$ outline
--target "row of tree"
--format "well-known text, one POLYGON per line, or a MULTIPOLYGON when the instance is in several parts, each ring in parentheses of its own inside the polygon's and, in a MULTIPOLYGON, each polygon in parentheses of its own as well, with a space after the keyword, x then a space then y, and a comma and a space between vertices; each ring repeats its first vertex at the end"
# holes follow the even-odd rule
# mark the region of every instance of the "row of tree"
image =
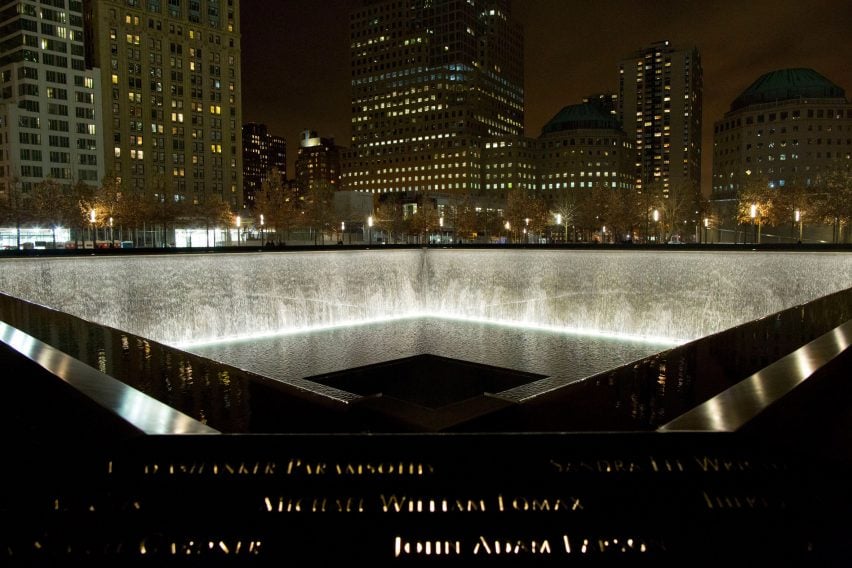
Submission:
POLYGON ((819 177, 814 185, 806 187, 802 185, 794 184, 781 187, 762 177, 756 177, 747 181, 738 194, 736 216, 736 223, 763 226, 780 227, 807 222, 808 224, 830 226, 832 230, 834 242, 845 242, 848 238, 847 230, 852 220, 852 176, 848 170, 834 170, 819 177))
POLYGON ((92 230, 110 229, 115 233, 127 234, 139 239, 136 235, 157 231, 162 235, 160 242, 165 244, 168 231, 177 227, 218 227, 229 224, 233 218, 230 206, 220 196, 204 194, 198 196, 191 202, 167 193, 165 183, 159 180, 156 200, 151 194, 124 190, 117 177, 108 177, 97 187, 81 181, 68 185, 53 179, 46 179, 24 192, 14 180, 7 181, 6 199, 0 201, 0 224, 19 228, 29 226, 49 227, 53 235, 53 245, 56 246, 56 231, 60 228, 71 228, 75 239, 83 241, 92 230))
MULTIPOLYGON (((393 242, 425 241, 430 235, 451 231, 455 238, 465 240, 506 238, 517 241, 543 237, 556 241, 633 240, 648 242, 676 234, 690 234, 706 222, 714 227, 742 224, 769 226, 789 226, 793 220, 807 219, 807 223, 833 226, 836 241, 844 240, 843 232, 852 220, 852 186, 848 170, 823 176, 809 187, 790 184, 780 188, 761 178, 750 179, 739 192, 735 211, 724 211, 702 198, 697 188, 687 186, 651 187, 642 192, 604 188, 562 190, 555 192, 512 190, 503 195, 466 193, 451 194, 439 205, 434 196, 375 196, 372 222, 393 242)), ((131 235, 156 229, 164 236, 177 227, 209 229, 233 226, 236 213, 220 195, 207 194, 195 195, 191 201, 170 195, 163 180, 154 180, 157 191, 139 193, 125 190, 117 178, 108 177, 96 188, 80 181, 70 186, 48 178, 27 192, 7 191, 6 200, 0 200, 0 224, 17 226, 40 225, 54 229, 69 226, 81 240, 91 228, 119 228, 131 235)), ((284 181, 275 169, 256 194, 251 213, 256 228, 263 228, 270 241, 286 241, 293 230, 306 231, 320 244, 344 222, 334 210, 334 191, 323 184, 300 191, 284 181)))

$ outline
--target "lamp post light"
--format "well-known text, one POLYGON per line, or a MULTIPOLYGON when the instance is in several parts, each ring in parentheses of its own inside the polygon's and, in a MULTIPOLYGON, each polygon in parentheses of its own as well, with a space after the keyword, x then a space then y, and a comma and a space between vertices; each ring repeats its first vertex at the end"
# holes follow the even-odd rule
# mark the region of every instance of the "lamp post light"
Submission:
POLYGON ((440 215, 439 220, 439 225, 440 229, 439 234, 439 244, 443 242, 443 237, 444 217, 440 215))
POLYGON ((794 212, 794 219, 797 224, 798 222, 799 229, 799 233, 798 242, 801 243, 802 241, 802 215, 800 210, 796 209, 794 212))
POLYGON ((653 220, 655 224, 655 233, 654 238, 656 242, 658 239, 659 223, 659 211, 656 209, 654 209, 652 214, 653 220))
POLYGON ((760 218, 758 215, 758 208, 756 204, 752 204, 750 207, 750 214, 752 221, 753 226, 756 220, 757 224, 756 229, 756 241, 754 238, 753 240, 756 244, 760 244, 760 218))
POLYGON ((260 233, 261 246, 264 246, 265 242, 265 219, 263 214, 261 213, 259 216, 259 220, 261 229, 260 230, 261 235, 260 233))
POLYGON ((370 215, 367 220, 368 228, 368 244, 371 244, 371 234, 373 223, 373 217, 374 216, 370 215))
POLYGON ((90 239, 92 242, 92 248, 95 249, 95 242, 97 238, 96 231, 94 226, 96 219, 96 213, 94 209, 91 209, 89 213, 90 231, 90 239))
POLYGON ((504 226, 507 232, 507 242, 509 242, 510 238, 511 225, 509 221, 506 221, 504 226))
POLYGON ((238 240, 237 246, 240 246, 241 242, 240 234, 241 224, 241 216, 237 215, 235 219, 235 223, 237 236, 237 242, 238 240))
POLYGON ((703 220, 704 230, 704 244, 708 244, 707 236, 707 232, 709 227, 709 218, 705 217, 703 220))
MULTIPOLYGON (((556 223, 558 229, 562 224, 562 218, 561 214, 557 213, 556 216, 556 223)), ((566 232, 567 230, 567 223, 566 225, 566 232)), ((567 234, 566 236, 566 241, 567 239, 567 234)))

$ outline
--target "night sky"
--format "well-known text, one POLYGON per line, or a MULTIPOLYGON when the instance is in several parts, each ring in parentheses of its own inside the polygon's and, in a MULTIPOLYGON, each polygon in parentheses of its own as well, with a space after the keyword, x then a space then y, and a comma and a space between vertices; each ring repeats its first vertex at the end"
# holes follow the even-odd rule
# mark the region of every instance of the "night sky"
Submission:
MULTIPOLYGON (((527 136, 538 137, 542 126, 565 105, 580 103, 586 94, 618 90, 618 62, 652 42, 668 39, 677 47, 697 46, 704 70, 703 191, 707 194, 710 186, 713 123, 727 111, 732 100, 762 74, 780 68, 811 67, 847 91, 847 99, 852 95, 852 3, 848 0, 771 1, 767 0, 613 0, 581 1, 557 0, 513 0, 513 14, 525 29, 525 128, 527 136)), ((243 120, 265 123, 273 133, 288 139, 288 176, 292 177, 299 132, 308 127, 346 147, 350 142, 349 36, 348 17, 350 7, 360 4, 358 0, 241 0, 243 120)))

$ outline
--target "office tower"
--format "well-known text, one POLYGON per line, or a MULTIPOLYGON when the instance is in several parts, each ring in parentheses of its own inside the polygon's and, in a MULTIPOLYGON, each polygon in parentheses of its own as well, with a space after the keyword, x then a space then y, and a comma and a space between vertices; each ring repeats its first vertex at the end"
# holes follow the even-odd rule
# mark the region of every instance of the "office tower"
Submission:
POLYGON ((324 194, 340 190, 340 149, 335 143, 333 138, 320 137, 315 131, 306 130, 302 132, 297 158, 295 164, 295 177, 299 191, 302 196, 313 194, 324 194))
POLYGON ((481 152, 482 186, 487 194, 501 197, 505 197, 510 190, 534 190, 538 188, 537 166, 538 162, 538 148, 536 139, 520 136, 501 136, 484 140, 481 152))
POLYGON ((730 110, 714 124, 713 182, 712 195, 714 200, 734 199, 749 178, 766 180, 771 186, 782 190, 789 186, 810 187, 816 183, 818 176, 837 170, 848 171, 852 141, 849 134, 852 130, 852 108, 843 89, 812 69, 795 68, 772 71, 759 77, 731 103, 730 110))
POLYGON ((345 180, 347 189, 377 193, 460 192, 481 189, 481 153, 485 138, 522 135, 524 118, 523 79, 523 35, 519 24, 512 19, 509 0, 366 0, 351 15, 352 101, 352 150, 346 153, 345 180))
POLYGON ((102 70, 101 112, 106 120, 102 141, 106 149, 106 171, 122 178, 124 190, 144 194, 158 201, 199 203, 210 198, 223 200, 236 210, 243 205, 241 133, 239 0, 94 0, 84 2, 87 22, 87 57, 90 64, 102 70))
POLYGON ((26 208, 35 186, 49 178, 66 187, 81 181, 91 185, 98 185, 104 175, 103 145, 100 138, 103 129, 96 103, 100 94, 100 72, 85 65, 83 7, 80 1, 42 2, 20 0, 12 2, 0 2, 0 42, 0 142, 0 200, 4 203, 14 201, 17 206, 26 208))
POLYGON ((761 76, 732 101, 729 111, 714 124, 714 145, 711 201, 715 211, 714 223, 720 240, 760 240, 760 225, 767 224, 774 238, 787 240, 838 241, 841 237, 841 224, 822 224, 829 220, 841 218, 849 203, 843 192, 849 176, 852 151, 852 107, 843 89, 811 68, 792 68, 773 71, 761 76))
POLYGON ((561 192, 572 189, 589 190, 595 188, 634 189, 634 156, 632 139, 623 132, 615 116, 608 111, 606 106, 597 101, 563 107, 544 127, 538 140, 538 170, 539 186, 542 192, 552 199, 561 192))
POLYGON ((243 153, 243 189, 244 203, 250 207, 254 204, 256 192, 259 190, 273 168, 278 170, 282 179, 286 179, 287 174, 286 161, 286 140, 282 137, 273 135, 268 132, 266 125, 252 122, 243 125, 242 129, 243 153))
POLYGON ((701 179, 701 140, 703 79, 699 53, 696 48, 680 49, 673 47, 669 41, 661 41, 641 50, 620 62, 619 97, 619 117, 625 132, 635 140, 636 162, 636 187, 640 192, 647 189, 667 195, 672 187, 698 192, 701 179))

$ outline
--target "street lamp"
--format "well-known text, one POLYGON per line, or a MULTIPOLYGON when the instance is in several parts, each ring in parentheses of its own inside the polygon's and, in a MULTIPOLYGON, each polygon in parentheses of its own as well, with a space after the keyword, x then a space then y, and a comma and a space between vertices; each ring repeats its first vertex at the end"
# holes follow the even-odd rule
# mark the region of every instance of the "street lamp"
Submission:
POLYGON ((652 214, 653 220, 655 224, 655 241, 658 240, 658 236, 659 224, 658 226, 659 218, 659 211, 656 209, 654 209, 652 214))
POLYGON ((240 237, 241 220, 241 216, 237 215, 235 219, 236 230, 238 243, 238 247, 241 244, 240 237))
POLYGON ((264 215, 261 213, 259 217, 260 224, 261 230, 261 246, 264 246, 265 242, 265 233, 264 228, 265 222, 264 215))
MULTIPOLYGON (((559 212, 556 215, 556 224, 559 228, 562 224, 562 216, 559 212)), ((566 226, 566 236, 565 241, 567 241, 567 223, 566 226)))
POLYGON ((801 243, 802 241, 802 215, 800 210, 796 209, 794 212, 794 219, 797 224, 798 222, 799 228, 799 235, 798 242, 801 243))
POLYGON ((94 224, 96 219, 96 213, 94 209, 91 209, 89 213, 90 231, 90 239, 92 242, 92 248, 95 249, 95 243, 97 236, 95 232, 94 224))
POLYGON ((707 244, 707 231, 709 227, 709 218, 705 217, 703 220, 704 230, 704 243, 707 244))
POLYGON ((507 232, 507 243, 510 239, 510 235, 511 225, 509 221, 506 221, 504 226, 507 232))
POLYGON ((110 217, 109 217, 110 237, 110 246, 113 246, 114 242, 113 220, 113 219, 114 218, 110 217))
POLYGON ((371 232, 373 224, 373 217, 374 216, 370 215, 367 220, 368 228, 368 244, 372 243, 371 242, 371 232))
POLYGON ((439 243, 443 243, 443 237, 444 217, 440 215, 439 220, 440 233, 439 236, 439 243))
POLYGON ((760 245, 760 218, 758 215, 758 209, 756 204, 752 204, 750 207, 750 215, 752 220, 753 226, 756 218, 757 224, 757 228, 756 226, 757 234, 756 243, 760 245))

